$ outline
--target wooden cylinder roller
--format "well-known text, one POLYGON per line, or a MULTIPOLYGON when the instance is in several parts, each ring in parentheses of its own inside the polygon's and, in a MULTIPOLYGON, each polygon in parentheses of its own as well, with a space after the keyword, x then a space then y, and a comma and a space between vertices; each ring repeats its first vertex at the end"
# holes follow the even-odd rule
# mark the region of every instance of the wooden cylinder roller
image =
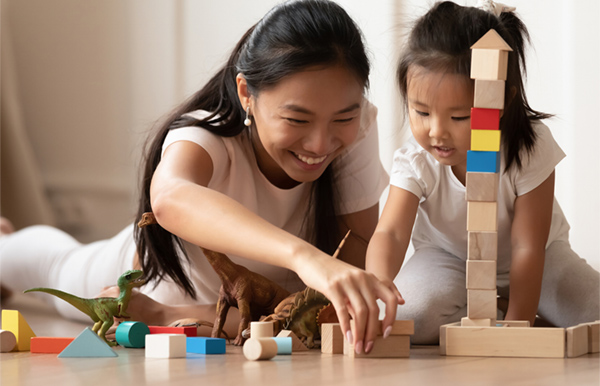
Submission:
POLYGON ((250 327, 250 338, 258 338, 273 337, 274 331, 273 326, 273 322, 251 322, 250 327))
POLYGON ((8 352, 12 351, 15 347, 17 342, 14 333, 10 331, 6 330, 0 330, 0 352, 8 352))
POLYGON ((277 344, 275 340, 271 338, 249 338, 245 343, 243 347, 243 352, 245 356, 248 360, 265 360, 270 359, 277 355, 278 348, 277 344))

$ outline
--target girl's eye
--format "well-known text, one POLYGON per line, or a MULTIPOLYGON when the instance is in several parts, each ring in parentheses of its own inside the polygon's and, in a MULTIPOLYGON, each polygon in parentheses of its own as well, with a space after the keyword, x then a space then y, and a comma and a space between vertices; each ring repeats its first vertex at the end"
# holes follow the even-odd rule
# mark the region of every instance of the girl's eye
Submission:
POLYGON ((296 124, 301 124, 308 123, 308 121, 304 120, 299 120, 291 118, 285 118, 288 122, 296 124))
POLYGON ((470 116, 464 116, 460 117, 452 117, 452 119, 456 121, 460 121, 469 120, 470 118, 470 116))
POLYGON ((425 117, 429 116, 429 113, 417 110, 414 110, 416 114, 420 116, 425 117))
POLYGON ((339 119, 335 120, 335 122, 342 123, 347 123, 352 121, 356 118, 355 117, 351 117, 349 118, 339 119))

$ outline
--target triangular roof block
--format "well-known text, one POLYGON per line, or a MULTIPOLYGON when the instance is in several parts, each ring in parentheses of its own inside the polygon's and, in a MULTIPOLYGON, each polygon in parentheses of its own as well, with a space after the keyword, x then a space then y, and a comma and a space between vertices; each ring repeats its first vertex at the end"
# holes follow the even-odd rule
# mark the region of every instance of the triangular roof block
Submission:
POLYGON ((494 49, 506 51, 512 51, 512 49, 502 38, 494 29, 490 29, 487 33, 476 42, 470 49, 494 49))
POLYGON ((88 327, 76 337, 74 341, 69 344, 58 356, 59 358, 80 357, 116 357, 119 355, 95 333, 88 327))
POLYGON ((14 351, 30 351, 30 338, 36 336, 20 312, 16 310, 2 310, 2 329, 5 330, 10 331, 15 335, 17 343, 14 351))

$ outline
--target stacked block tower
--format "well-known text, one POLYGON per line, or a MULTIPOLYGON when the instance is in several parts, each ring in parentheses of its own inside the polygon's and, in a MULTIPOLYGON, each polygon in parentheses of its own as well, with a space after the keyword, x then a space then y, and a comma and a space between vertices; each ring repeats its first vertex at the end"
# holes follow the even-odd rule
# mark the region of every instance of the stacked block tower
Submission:
POLYGON ((497 235, 497 195, 499 182, 501 133, 499 128, 500 114, 504 107, 505 85, 507 72, 508 52, 513 50, 493 28, 472 46, 471 78, 475 80, 474 105, 471 111, 471 149, 467 155, 466 193, 467 206, 468 256, 466 272, 466 286, 468 293, 468 316, 461 321, 461 326, 495 326, 497 309, 496 273, 498 240, 497 235))

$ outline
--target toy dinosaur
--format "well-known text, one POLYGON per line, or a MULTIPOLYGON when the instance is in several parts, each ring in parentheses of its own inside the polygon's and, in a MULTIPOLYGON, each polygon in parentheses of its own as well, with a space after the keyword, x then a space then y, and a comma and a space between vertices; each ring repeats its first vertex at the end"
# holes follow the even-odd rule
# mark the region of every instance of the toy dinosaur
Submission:
POLYGON ((23 291, 26 293, 35 291, 48 293, 58 297, 72 305, 90 317, 95 323, 92 329, 95 332, 110 346, 114 346, 118 343, 109 341, 105 337, 106 332, 114 323, 114 317, 121 318, 128 318, 126 311, 131 295, 133 288, 143 285, 146 281, 142 278, 143 272, 139 270, 129 270, 120 276, 117 282, 120 292, 119 296, 115 298, 106 297, 86 299, 59 290, 48 288, 34 288, 23 291))

